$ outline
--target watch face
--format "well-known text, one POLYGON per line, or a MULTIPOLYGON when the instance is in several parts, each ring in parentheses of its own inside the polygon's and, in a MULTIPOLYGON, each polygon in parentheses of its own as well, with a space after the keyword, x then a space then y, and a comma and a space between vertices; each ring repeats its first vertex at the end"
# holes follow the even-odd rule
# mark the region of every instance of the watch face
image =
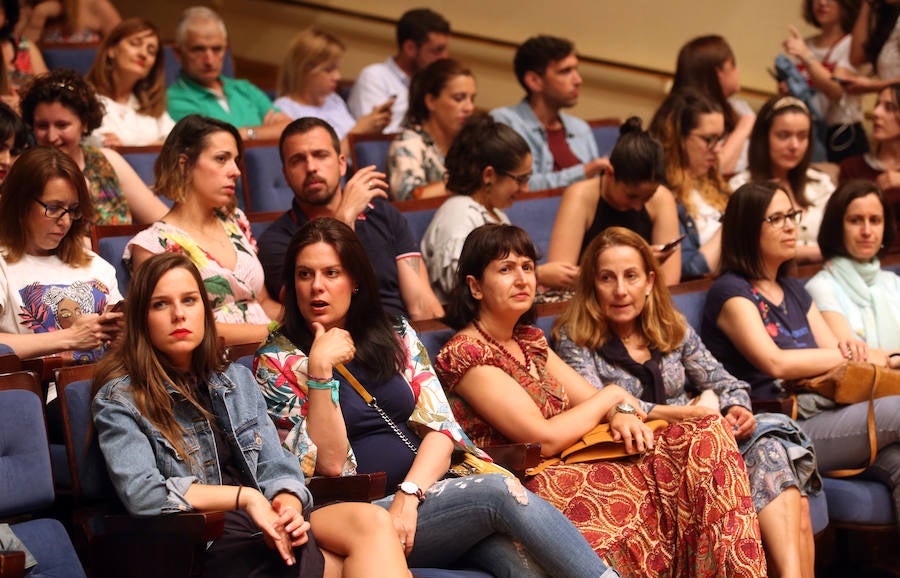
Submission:
POLYGON ((621 413, 635 413, 636 409, 631 405, 627 403, 622 403, 616 406, 616 410, 621 413))
POLYGON ((418 486, 414 483, 409 481, 404 481, 399 485, 399 489, 406 494, 415 495, 417 494, 419 490, 418 486))

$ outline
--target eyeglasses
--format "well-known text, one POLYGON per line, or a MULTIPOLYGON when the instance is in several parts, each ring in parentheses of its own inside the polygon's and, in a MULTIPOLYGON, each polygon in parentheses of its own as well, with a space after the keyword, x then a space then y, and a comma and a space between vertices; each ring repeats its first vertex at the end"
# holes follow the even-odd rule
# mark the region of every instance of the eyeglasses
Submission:
POLYGON ((690 133, 694 136, 698 138, 704 142, 708 150, 712 151, 725 141, 725 136, 720 134, 716 135, 703 135, 695 133, 690 133))
POLYGON ((776 213, 763 219, 777 229, 783 228, 789 219, 795 226, 800 224, 802 213, 803 212, 794 210, 785 214, 786 213, 776 213))
POLYGON ((47 218, 59 220, 60 219, 67 214, 69 214, 72 221, 79 221, 83 216, 80 206, 76 205, 71 207, 67 207, 57 204, 47 204, 37 199, 32 199, 44 208, 44 214, 47 218))
POLYGON ((532 176, 533 173, 531 172, 524 173, 520 175, 516 175, 509 172, 504 171, 502 174, 516 181, 517 184, 521 186, 527 184, 532 176))

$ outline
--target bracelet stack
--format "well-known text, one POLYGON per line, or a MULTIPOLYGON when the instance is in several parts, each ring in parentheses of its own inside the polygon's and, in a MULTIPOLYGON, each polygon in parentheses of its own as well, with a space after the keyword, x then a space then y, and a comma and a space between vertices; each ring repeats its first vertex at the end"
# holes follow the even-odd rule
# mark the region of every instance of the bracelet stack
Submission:
POLYGON ((331 396, 332 402, 337 406, 339 402, 339 381, 333 378, 320 378, 307 374, 307 387, 311 389, 324 390, 331 390, 331 396))

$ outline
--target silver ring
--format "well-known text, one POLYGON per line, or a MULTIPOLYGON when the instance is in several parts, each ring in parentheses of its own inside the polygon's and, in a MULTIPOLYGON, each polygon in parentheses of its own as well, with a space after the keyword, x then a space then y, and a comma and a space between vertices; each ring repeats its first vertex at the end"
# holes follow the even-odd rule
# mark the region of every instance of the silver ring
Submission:
POLYGON ((373 181, 371 180, 367 182, 368 189, 373 187, 373 181))

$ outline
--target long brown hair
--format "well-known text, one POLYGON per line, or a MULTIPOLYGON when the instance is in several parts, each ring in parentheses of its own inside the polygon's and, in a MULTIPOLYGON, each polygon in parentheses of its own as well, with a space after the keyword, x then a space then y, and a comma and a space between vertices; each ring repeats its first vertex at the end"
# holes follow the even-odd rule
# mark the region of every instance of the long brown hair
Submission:
POLYGON ((24 255, 27 242, 27 225, 29 212, 34 209, 35 201, 40 199, 49 181, 56 178, 64 179, 75 189, 83 218, 72 222, 69 230, 60 242, 54 253, 62 262, 74 267, 87 265, 91 260, 90 254, 84 249, 83 241, 93 216, 92 200, 83 174, 71 158, 56 148, 43 146, 30 149, 23 153, 13 165, 8 175, 0 187, 0 243, 5 251, 5 259, 11 263, 17 262, 24 255))
MULTIPOLYGON (((197 269, 186 255, 171 253, 163 253, 151 257, 138 268, 129 286, 129 296, 125 314, 125 329, 122 341, 99 362, 93 382, 93 396, 105 384, 118 377, 129 376, 135 404, 140 414, 153 424, 180 455, 191 458, 184 440, 187 434, 175 419, 173 395, 170 390, 185 399, 205 416, 209 417, 194 395, 191 385, 194 380, 207 384, 212 374, 222 370, 223 359, 219 352, 212 309, 206 298, 202 279, 197 269), (204 337, 192 355, 190 372, 185 374, 177 369, 151 342, 148 320, 150 305, 159 280, 168 272, 179 268, 187 270, 196 283, 204 305, 204 337)), ((191 464, 192 468, 203 464, 191 464)))
POLYGON ((609 227, 593 239, 584 252, 580 264, 581 272, 577 282, 574 295, 567 308, 558 318, 551 333, 554 340, 559 340, 560 328, 565 327, 568 337, 579 346, 597 350, 613 336, 599 303, 595 282, 600 254, 607 249, 621 246, 634 248, 641 256, 646 275, 655 274, 655 280, 640 317, 641 329, 650 346, 664 353, 671 352, 683 343, 686 333, 686 321, 673 304, 658 263, 646 241, 633 231, 620 227, 609 227))
POLYGON ((130 18, 122 21, 103 40, 97 51, 94 62, 86 77, 99 94, 112 98, 115 96, 116 89, 113 77, 113 64, 109 57, 109 51, 130 36, 150 30, 156 38, 159 50, 155 56, 155 60, 146 77, 138 81, 132 91, 139 103, 138 113, 159 118, 166 110, 166 90, 164 74, 164 61, 159 31, 151 21, 140 18, 130 18))

